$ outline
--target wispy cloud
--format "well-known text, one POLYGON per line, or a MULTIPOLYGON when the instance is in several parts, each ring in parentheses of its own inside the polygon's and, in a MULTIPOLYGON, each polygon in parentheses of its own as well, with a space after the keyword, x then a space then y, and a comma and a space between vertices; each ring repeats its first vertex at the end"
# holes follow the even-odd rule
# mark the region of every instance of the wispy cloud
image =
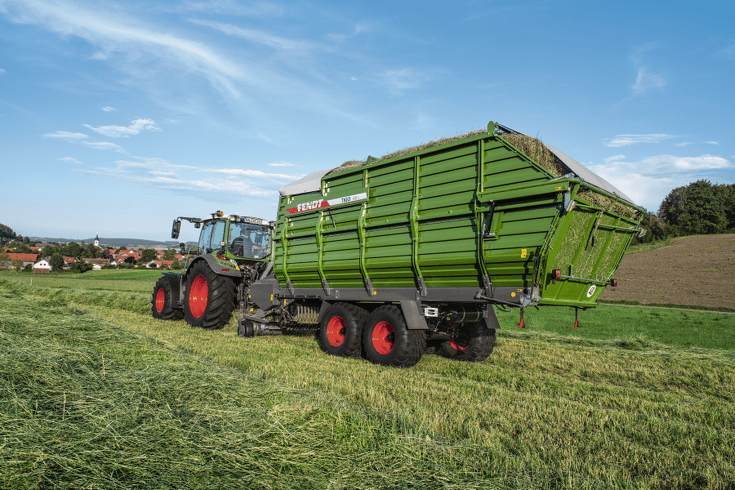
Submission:
POLYGON ((84 126, 91 130, 108 137, 127 137, 139 134, 142 130, 161 131, 154 121, 149 119, 139 119, 132 121, 131 125, 126 127, 114 125, 94 127, 88 124, 84 124, 84 126))
POLYGON ((682 147, 689 146, 695 144, 692 142, 678 142, 680 143, 675 143, 674 146, 678 147, 682 147))
POLYGON ((3 74, 7 73, 6 72, 6 70, 1 68, 0 69, 0 75, 3 74))
POLYGON ((712 145, 720 145, 720 143, 716 141, 705 141, 705 144, 712 145))
POLYGON ((244 169, 216 169, 173 164, 161 158, 133 157, 133 160, 117 160, 115 167, 98 167, 94 169, 76 169, 80 172, 133 182, 158 188, 179 191, 197 191, 268 197, 277 196, 277 190, 284 182, 298 179, 301 175, 291 175, 244 169), (225 178, 211 176, 213 174, 226 174, 225 178))
POLYGON ((269 163, 266 165, 273 167, 291 167, 296 166, 292 163, 288 163, 282 162, 284 163, 269 163))
POLYGON ((210 0, 206 1, 185 1, 182 6, 186 11, 223 14, 230 16, 236 16, 259 17, 263 16, 274 17, 282 16, 285 12, 285 8, 281 5, 276 3, 263 1, 248 2, 247 4, 242 4, 234 0, 210 0))
POLYGON ((82 162, 72 157, 64 157, 59 159, 60 160, 67 163, 80 164, 82 164, 82 162))
POLYGON ((282 51, 295 51, 302 52, 309 51, 318 46, 310 41, 300 40, 295 40, 271 34, 260 30, 248 29, 233 25, 198 19, 191 19, 190 22, 217 30, 225 34, 282 51))
POLYGON ((106 112, 116 111, 117 109, 113 107, 109 106, 105 107, 103 107, 102 110, 106 112))
POLYGON ((617 135, 615 138, 606 140, 606 146, 611 147, 620 147, 640 143, 659 143, 669 139, 678 138, 674 135, 662 134, 624 134, 622 135, 617 135))
POLYGON ((394 69, 387 70, 378 75, 378 81, 386 86, 389 92, 394 95, 400 95, 407 90, 420 88, 428 77, 425 73, 421 73, 411 68, 394 69))
POLYGON ((368 23, 358 23, 353 26, 352 32, 348 34, 334 33, 327 34, 325 37, 326 39, 334 42, 341 43, 350 38, 356 36, 360 34, 374 32, 375 29, 373 25, 368 23))
POLYGON ((84 139, 88 138, 88 135, 81 133, 74 133, 66 131, 58 131, 55 133, 50 133, 42 135, 45 138, 54 138, 70 140, 77 140, 84 139))
POLYGON ((650 73, 646 67, 640 67, 634 85, 632 86, 633 92, 638 94, 646 92, 652 89, 659 89, 664 87, 667 83, 666 79, 661 75, 650 73))
POLYGON ((109 142, 83 142, 81 143, 93 149, 102 150, 113 150, 121 153, 125 153, 125 150, 121 147, 113 143, 109 142))
POLYGON ((86 40, 100 49, 97 56, 100 60, 121 53, 129 55, 132 60, 139 61, 141 54, 146 53, 154 56, 162 63, 174 62, 180 67, 190 72, 204 77, 220 92, 236 98, 240 95, 232 81, 248 79, 239 64, 223 58, 207 46, 176 35, 160 33, 157 29, 148 27, 142 19, 131 18, 125 12, 113 11, 114 6, 97 6, 93 9, 73 2, 61 0, 48 1, 4 0, 2 8, 12 21, 19 23, 40 25, 46 29, 64 36, 76 36, 86 40))

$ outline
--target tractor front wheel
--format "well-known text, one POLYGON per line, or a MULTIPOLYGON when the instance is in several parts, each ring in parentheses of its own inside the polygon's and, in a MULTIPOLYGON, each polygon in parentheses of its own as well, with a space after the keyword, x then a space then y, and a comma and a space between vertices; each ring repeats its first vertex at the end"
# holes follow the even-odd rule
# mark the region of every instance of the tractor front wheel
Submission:
POLYGON ((320 325, 319 343, 322 350, 329 354, 344 357, 361 357, 361 335, 367 314, 363 308, 347 303, 335 303, 327 309, 320 325))
POLYGON ((495 330, 487 328, 484 322, 479 322, 470 324, 451 325, 452 338, 443 342, 441 346, 441 352, 443 356, 461 361, 478 362, 485 360, 493 351, 495 344, 495 330))
POLYGON ((396 367, 409 367, 415 365, 421 358, 426 348, 426 332, 422 330, 416 330, 408 329, 403 316, 398 307, 394 305, 385 305, 374 310, 367 320, 363 332, 363 343, 367 357, 372 363, 396 367))
POLYGON ((216 274, 205 262, 198 262, 190 269, 186 283, 184 305, 184 316, 187 322, 192 326, 209 330, 222 328, 228 323, 235 307, 236 289, 233 280, 228 277, 216 274))
POLYGON ((172 291, 171 287, 168 281, 165 277, 161 277, 157 281, 154 287, 151 303, 152 303, 152 313, 154 318, 166 320, 179 320, 183 318, 183 313, 181 309, 175 309, 170 306, 171 303, 172 291))

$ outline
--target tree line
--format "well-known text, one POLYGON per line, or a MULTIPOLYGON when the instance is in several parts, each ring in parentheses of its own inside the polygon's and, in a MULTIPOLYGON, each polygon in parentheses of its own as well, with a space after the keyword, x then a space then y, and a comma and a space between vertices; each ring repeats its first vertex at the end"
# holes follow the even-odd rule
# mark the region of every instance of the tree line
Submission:
POLYGON ((707 180, 699 180, 684 186, 673 189, 662 202, 657 213, 646 213, 641 221, 641 226, 648 231, 642 238, 637 239, 638 243, 643 243, 680 236, 711 234, 720 234, 729 231, 735 231, 735 184, 713 184, 707 180))

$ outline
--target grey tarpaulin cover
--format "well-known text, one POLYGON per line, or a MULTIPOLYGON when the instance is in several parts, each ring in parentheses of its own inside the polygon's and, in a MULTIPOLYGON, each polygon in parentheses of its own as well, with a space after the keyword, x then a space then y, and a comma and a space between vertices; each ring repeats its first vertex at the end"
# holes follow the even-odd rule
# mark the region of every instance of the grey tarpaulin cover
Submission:
POLYGON ((545 143, 543 143, 545 147, 549 149, 553 153, 578 177, 586 182, 610 193, 616 195, 630 203, 635 204, 632 200, 621 191, 604 179, 591 171, 575 160, 559 150, 545 143))
POLYGON ((296 181, 281 187, 279 191, 282 196, 287 196, 319 191, 321 187, 321 178, 331 170, 321 170, 309 174, 296 181))

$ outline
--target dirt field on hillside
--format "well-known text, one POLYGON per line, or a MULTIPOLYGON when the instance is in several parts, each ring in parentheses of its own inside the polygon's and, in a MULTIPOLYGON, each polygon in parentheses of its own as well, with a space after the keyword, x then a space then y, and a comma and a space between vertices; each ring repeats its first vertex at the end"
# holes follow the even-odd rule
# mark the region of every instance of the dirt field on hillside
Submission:
POLYGON ((735 282, 735 234, 685 238, 675 241, 672 245, 651 251, 626 256, 616 276, 620 285, 616 288, 607 287, 600 299, 606 300, 631 300, 643 303, 657 303, 702 306, 735 308, 735 294, 733 286, 735 282))

